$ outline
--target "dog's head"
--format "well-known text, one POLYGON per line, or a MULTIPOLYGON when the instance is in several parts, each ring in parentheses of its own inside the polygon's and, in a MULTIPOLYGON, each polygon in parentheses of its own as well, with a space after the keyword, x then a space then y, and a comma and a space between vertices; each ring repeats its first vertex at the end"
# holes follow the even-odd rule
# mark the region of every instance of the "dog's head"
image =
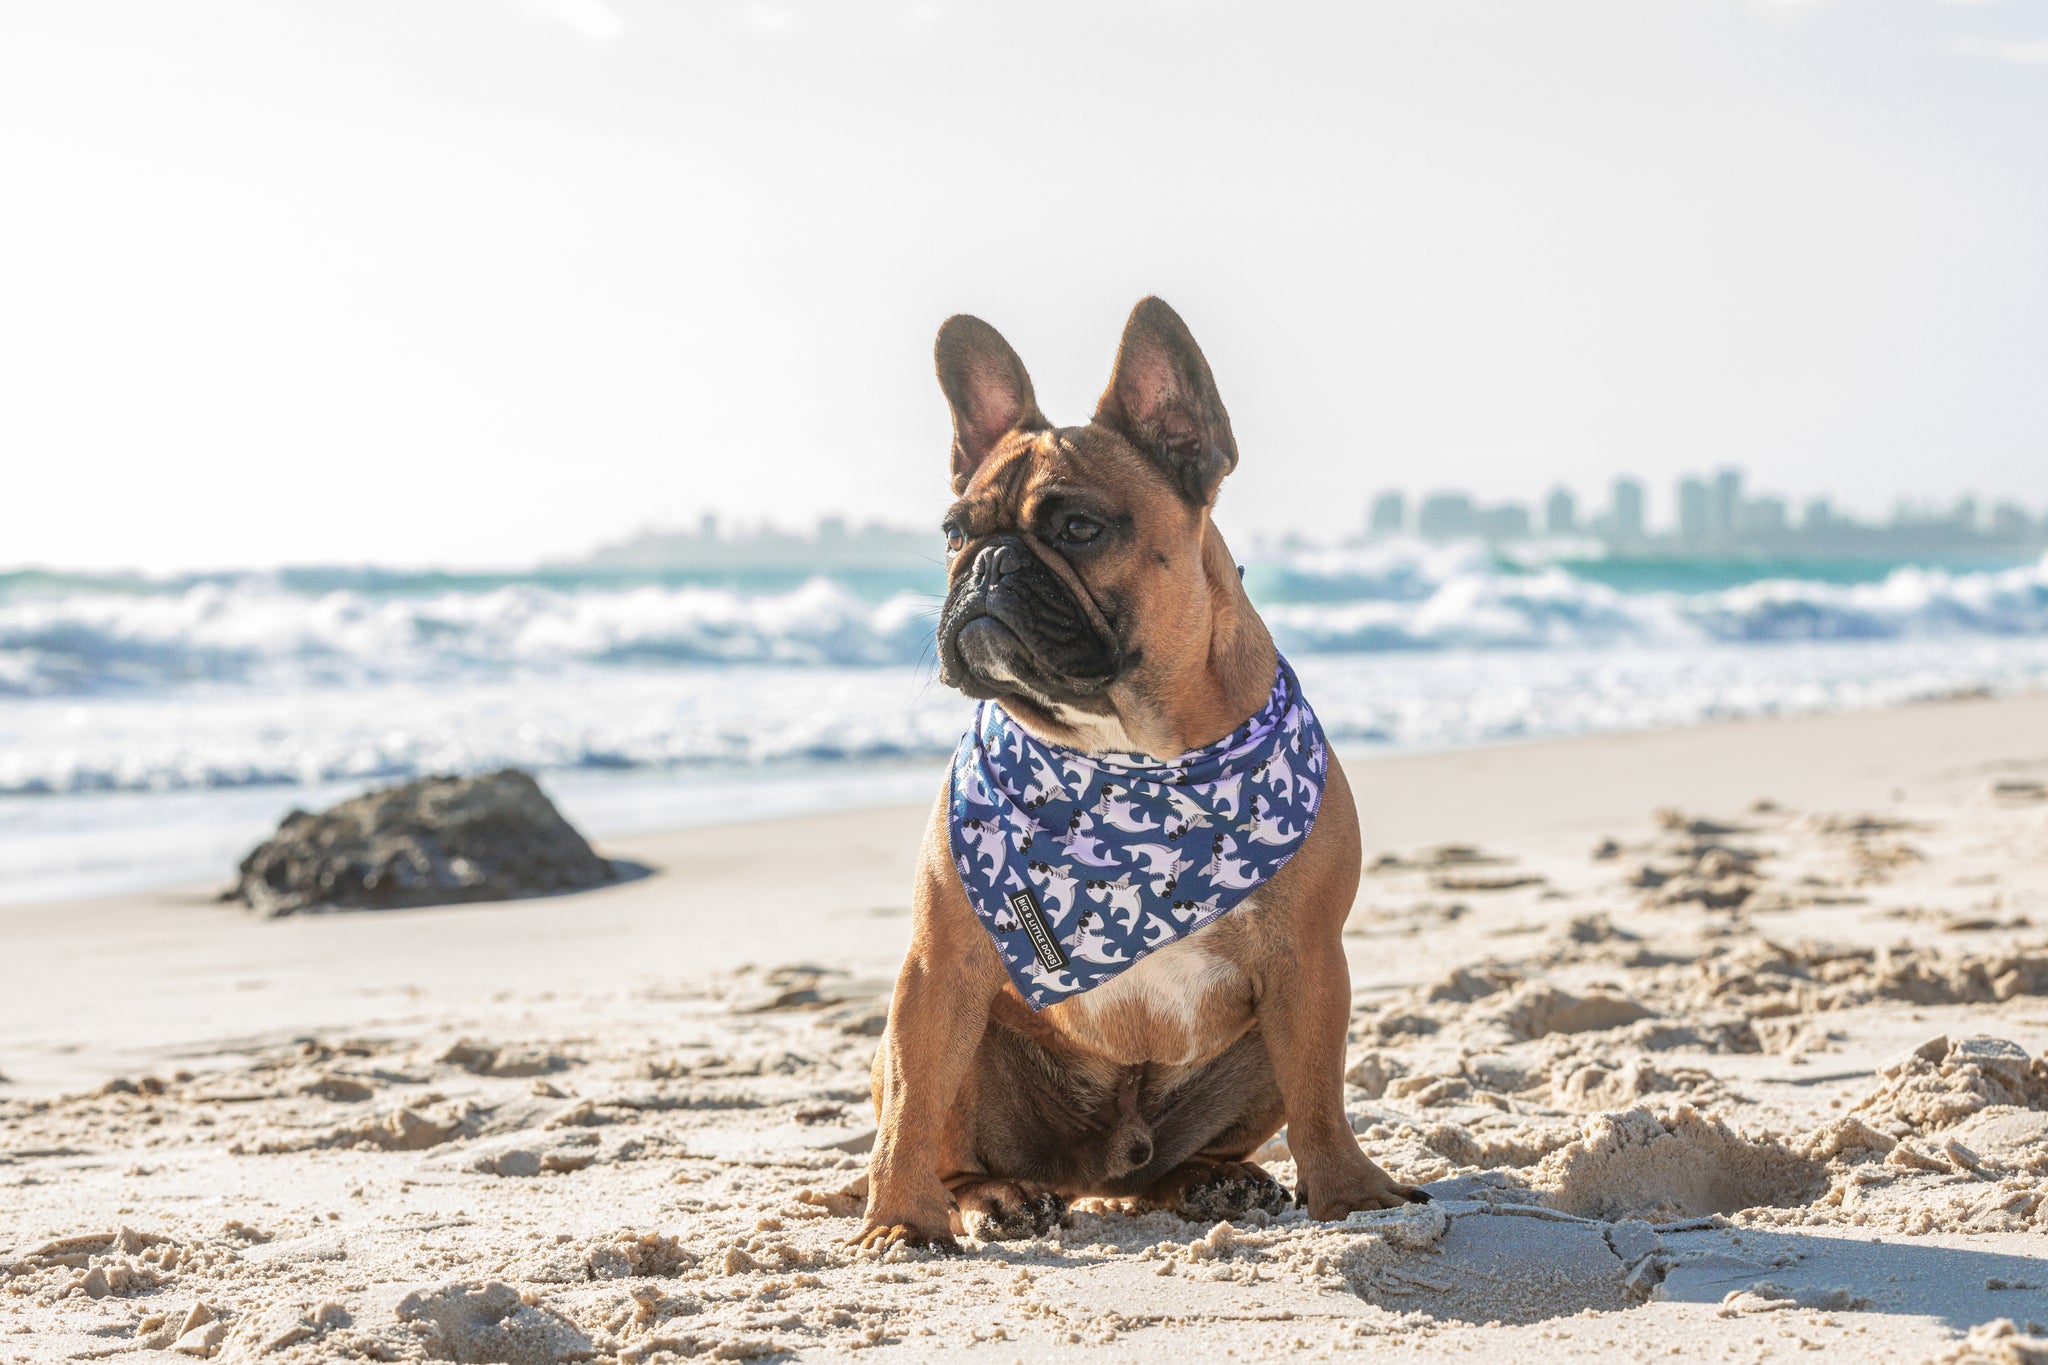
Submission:
POLYGON ((1111 691, 1170 687, 1176 673, 1203 664, 1196 654, 1208 641, 1211 585, 1204 561, 1209 512, 1222 479, 1237 463, 1236 445, 1208 363, 1180 316, 1156 297, 1138 303, 1125 329, 1108 386, 1086 426, 1056 428, 1040 413, 1025 366, 989 324, 964 314, 947 320, 937 336, 935 366, 953 418, 952 485, 956 500, 944 521, 949 555, 949 588, 938 631, 942 681, 975 698, 998 698, 1031 719, 1063 727, 1114 714, 1111 691))

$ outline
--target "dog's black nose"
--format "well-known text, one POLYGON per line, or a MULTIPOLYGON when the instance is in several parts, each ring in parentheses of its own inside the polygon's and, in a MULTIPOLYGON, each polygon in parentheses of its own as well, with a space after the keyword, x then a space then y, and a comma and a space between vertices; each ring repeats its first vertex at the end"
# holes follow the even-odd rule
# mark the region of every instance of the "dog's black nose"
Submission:
POLYGON ((1019 546, 1009 543, 997 543, 986 546, 977 554, 974 567, 974 576, 983 587, 993 587, 1004 577, 1024 567, 1027 561, 1026 552, 1019 546))

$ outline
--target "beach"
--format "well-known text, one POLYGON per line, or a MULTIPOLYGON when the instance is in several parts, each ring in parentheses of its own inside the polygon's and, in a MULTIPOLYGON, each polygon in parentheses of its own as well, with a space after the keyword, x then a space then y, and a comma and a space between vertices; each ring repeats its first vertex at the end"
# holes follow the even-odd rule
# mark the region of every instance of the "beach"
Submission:
MULTIPOLYGON (((844 1250, 874 1122, 866 1075, 909 926, 908 885, 926 805, 900 805, 600 839, 604 853, 652 871, 598 892, 504 904, 262 920, 212 898, 224 881, 0 911, 0 1360, 628 1360, 813 1356, 1141 1359, 1380 1352, 1545 1360, 1662 1355, 1719 1359, 2022 1360, 2048 1303, 2048 697, 2034 694, 1390 755, 1337 738, 1360 801, 1368 867, 1346 931, 1355 995, 1346 1107, 1374 1159, 1437 1196, 1432 1204, 1318 1225, 1299 1212, 1209 1226, 1086 1200, 1047 1238, 877 1257, 844 1250)), ((1291 1185, 1284 1137, 1262 1159, 1291 1185)))

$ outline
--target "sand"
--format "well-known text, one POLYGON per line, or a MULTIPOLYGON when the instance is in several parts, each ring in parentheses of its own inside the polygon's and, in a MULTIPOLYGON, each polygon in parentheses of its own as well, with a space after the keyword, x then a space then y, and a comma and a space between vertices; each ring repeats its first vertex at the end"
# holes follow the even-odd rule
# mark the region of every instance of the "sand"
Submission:
MULTIPOLYGON (((1348 929, 1356 991, 1346 1099, 1360 1140, 1401 1179, 1430 1183, 1435 1204, 1318 1225, 1297 1211, 1214 1225, 1084 1201, 1067 1227, 1036 1241, 968 1244, 963 1258, 843 1250, 873 1128, 866 1073, 908 923, 907 886, 922 809, 879 810, 621 840, 603 851, 660 869, 632 884, 539 902, 265 921, 206 900, 204 887, 0 913, 0 1359, 528 1361, 970 1356, 994 1361, 1400 1353, 1547 1360, 1644 1357, 2019 1361, 2048 1353, 2048 699, 2016 699, 1393 758, 1347 755, 1364 809, 1369 868, 1348 929)), ((1263 1156, 1276 1176, 1294 1177, 1283 1136, 1263 1156)))

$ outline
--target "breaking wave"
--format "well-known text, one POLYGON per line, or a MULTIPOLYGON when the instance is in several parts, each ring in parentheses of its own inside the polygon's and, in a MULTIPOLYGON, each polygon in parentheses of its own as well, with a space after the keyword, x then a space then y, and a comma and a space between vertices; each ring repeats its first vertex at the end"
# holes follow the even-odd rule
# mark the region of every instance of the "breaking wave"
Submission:
MULTIPOLYGON (((205 684, 248 684, 299 688, 547 673, 567 666, 646 667, 765 664, 794 669, 916 664, 929 658, 936 597, 908 591, 874 601, 831 579, 815 578, 792 591, 762 593, 712 586, 503 583, 403 595, 350 588, 311 592, 273 578, 241 575, 149 589, 126 582, 75 582, 62 591, 0 584, 0 695, 77 696, 205 684)), ((1563 649, 1801 641, 2048 637, 2048 561, 2003 571, 1957 572, 1904 567, 1868 584, 1778 578, 1710 592, 1623 592, 1555 566, 1525 571, 1498 564, 1477 548, 1396 543, 1364 550, 1310 554, 1253 568, 1249 581, 1277 638, 1290 654, 1563 649)))

